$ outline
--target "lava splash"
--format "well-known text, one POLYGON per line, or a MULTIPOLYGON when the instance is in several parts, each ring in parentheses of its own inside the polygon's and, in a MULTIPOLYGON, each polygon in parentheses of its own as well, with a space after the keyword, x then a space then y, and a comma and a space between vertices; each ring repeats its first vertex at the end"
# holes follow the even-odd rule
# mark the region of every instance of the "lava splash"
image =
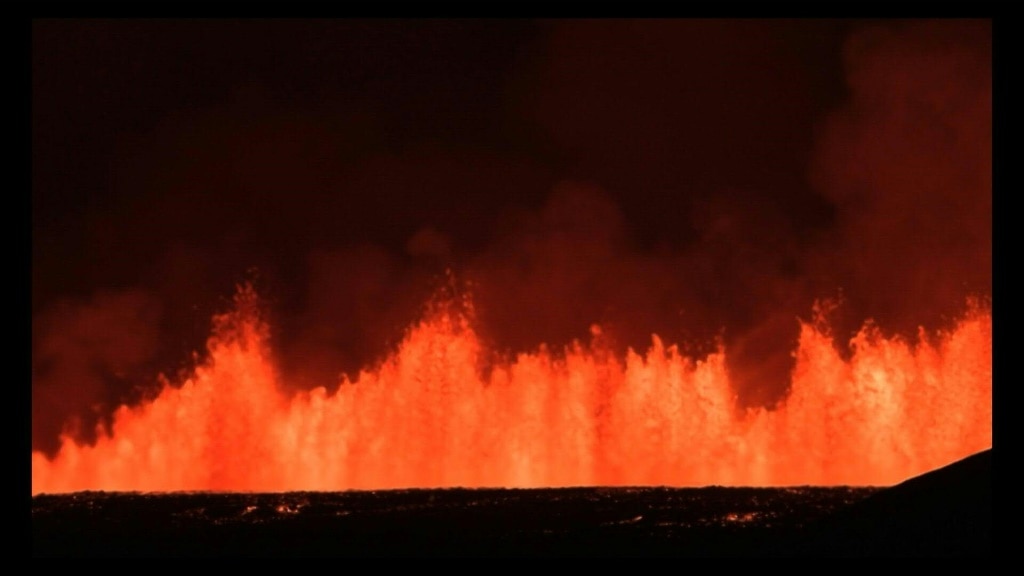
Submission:
POLYGON ((972 302, 951 330, 918 334, 915 340, 885 335, 868 322, 850 343, 849 354, 840 354, 822 313, 802 325, 788 397, 775 408, 738 408, 723 350, 695 359, 654 335, 649 350, 617 356, 604 346, 596 325, 592 342, 553 352, 544 347, 497 362, 474 331, 470 302, 432 308, 386 359, 333 387, 288 394, 271 356, 268 326, 259 313, 259 298, 251 286, 241 286, 232 310, 215 318, 207 359, 180 382, 165 381, 157 397, 135 406, 122 405, 92 445, 66 434, 54 459, 35 451, 32 456, 32 494, 80 491, 290 491, 461 487, 890 485, 992 446, 992 323, 990 306, 972 302))

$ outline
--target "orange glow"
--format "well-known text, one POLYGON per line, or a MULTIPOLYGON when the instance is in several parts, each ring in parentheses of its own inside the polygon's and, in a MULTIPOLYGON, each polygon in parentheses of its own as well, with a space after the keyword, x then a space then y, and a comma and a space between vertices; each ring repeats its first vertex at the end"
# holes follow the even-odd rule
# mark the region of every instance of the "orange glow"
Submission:
POLYGON ((101 431, 95 445, 83 445, 66 435, 54 460, 33 452, 32 494, 86 490, 139 491, 199 490, 258 491, 381 489, 409 487, 520 487, 610 485, 890 485, 992 446, 991 309, 974 303, 950 331, 918 335, 915 342, 883 335, 868 323, 853 340, 849 361, 839 355, 822 316, 802 325, 789 397, 777 409, 736 409, 723 352, 691 359, 654 336, 649 351, 618 357, 602 348, 598 326, 591 345, 577 344, 556 355, 543 348, 482 369, 488 354, 473 330, 470 305, 440 307, 410 329, 399 347, 377 367, 368 368, 330 394, 323 387, 289 396, 284 393, 268 349, 268 330, 257 312, 257 296, 250 287, 240 288, 234 310, 215 319, 208 360, 181 384, 166 383, 158 397, 141 405, 119 407, 109 432, 101 431))

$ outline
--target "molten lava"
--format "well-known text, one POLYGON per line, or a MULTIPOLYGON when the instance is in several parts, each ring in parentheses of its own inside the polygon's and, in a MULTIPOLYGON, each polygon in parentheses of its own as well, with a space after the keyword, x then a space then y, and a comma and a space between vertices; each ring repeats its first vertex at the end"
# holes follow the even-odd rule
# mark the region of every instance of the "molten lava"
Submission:
POLYGON ((442 306, 410 329, 399 347, 376 367, 364 369, 353 382, 345 379, 333 394, 322 388, 286 396, 268 350, 268 328, 259 316, 255 291, 243 286, 235 298, 235 310, 215 318, 208 358, 181 384, 166 382, 159 396, 138 406, 121 406, 92 446, 65 435, 53 460, 38 452, 32 456, 32 494, 86 490, 137 491, 203 490, 256 491, 375 489, 411 487, 527 487, 593 485, 890 485, 992 446, 992 323, 990 307, 972 304, 951 331, 919 334, 916 342, 885 336, 868 323, 852 341, 848 361, 838 352, 823 317, 802 325, 789 396, 776 409, 737 409, 723 352, 691 359, 654 336, 649 351, 617 357, 602 346, 597 326, 590 346, 577 344, 555 355, 544 348, 483 368, 487 355, 464 307, 442 306))

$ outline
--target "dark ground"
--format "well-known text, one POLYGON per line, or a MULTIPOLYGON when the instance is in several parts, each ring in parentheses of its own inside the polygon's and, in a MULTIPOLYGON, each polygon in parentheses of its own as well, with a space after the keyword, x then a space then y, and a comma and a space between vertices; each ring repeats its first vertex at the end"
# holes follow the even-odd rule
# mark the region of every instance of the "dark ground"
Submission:
POLYGON ((411 490, 364 492, 300 492, 272 494, 194 493, 153 494, 88 492, 63 495, 37 495, 32 500, 33 556, 820 556, 904 555, 919 556, 986 556, 992 554, 992 496, 991 451, 987 451, 888 489, 870 488, 579 488, 524 490, 490 489, 411 490))

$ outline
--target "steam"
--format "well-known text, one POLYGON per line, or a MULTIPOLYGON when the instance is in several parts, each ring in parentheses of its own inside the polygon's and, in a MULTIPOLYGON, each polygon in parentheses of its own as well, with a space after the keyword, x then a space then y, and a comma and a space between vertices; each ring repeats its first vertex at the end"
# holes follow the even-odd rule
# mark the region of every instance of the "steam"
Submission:
POLYGON ((117 405, 132 400, 133 384, 145 381, 159 343, 160 303, 152 295, 140 290, 101 291, 86 301, 62 300, 40 313, 33 320, 32 358, 33 374, 32 401, 33 449, 56 450, 58 434, 65 431, 88 441, 95 437, 96 425, 103 423, 117 405))
POLYGON ((811 173, 816 188, 835 205, 838 219, 834 243, 822 248, 812 268, 813 272, 837 280, 855 309, 898 330, 914 330, 919 322, 934 325, 947 318, 967 296, 991 294, 992 258, 992 109, 991 30, 989 22, 936 21, 880 25, 854 32, 846 43, 844 54, 850 95, 848 101, 826 120, 811 173))

